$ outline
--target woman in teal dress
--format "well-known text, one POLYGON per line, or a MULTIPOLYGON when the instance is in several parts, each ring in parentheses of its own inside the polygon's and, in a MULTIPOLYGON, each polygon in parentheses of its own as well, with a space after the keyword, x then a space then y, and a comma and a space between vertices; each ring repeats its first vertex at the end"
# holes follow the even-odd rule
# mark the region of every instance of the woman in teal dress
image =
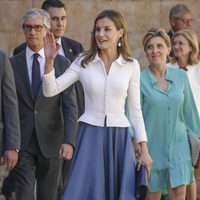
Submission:
POLYGON ((169 37, 163 29, 152 28, 148 31, 143 40, 144 49, 150 65, 147 69, 142 72, 141 77, 141 101, 142 109, 145 125, 147 132, 148 144, 148 148, 153 161, 150 177, 150 191, 147 198, 149 200, 158 200, 161 196, 161 192, 168 192, 170 200, 185 200, 186 186, 193 181, 193 172, 191 160, 190 149, 187 136, 187 130, 199 137, 200 135, 200 121, 188 80, 185 71, 166 67, 167 56, 169 55, 171 46, 169 37))

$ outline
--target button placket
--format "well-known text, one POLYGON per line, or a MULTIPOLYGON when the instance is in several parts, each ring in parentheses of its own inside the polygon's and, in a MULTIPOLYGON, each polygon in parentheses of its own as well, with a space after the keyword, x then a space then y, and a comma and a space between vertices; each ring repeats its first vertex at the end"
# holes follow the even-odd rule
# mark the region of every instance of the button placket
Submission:
POLYGON ((104 113, 105 111, 105 117, 107 114, 107 97, 108 93, 107 95, 108 91, 108 76, 106 76, 105 79, 105 86, 104 99, 104 110, 105 108, 104 113))
POLYGON ((105 68, 105 66, 103 62, 101 60, 101 63, 102 65, 105 78, 105 82, 104 95, 104 110, 105 118, 107 115, 107 108, 108 94, 108 84, 109 74, 107 75, 105 68))
POLYGON ((167 158, 168 164, 171 160, 170 145, 171 136, 170 132, 171 134, 170 130, 171 132, 170 125, 171 123, 170 118, 171 120, 170 115, 171 110, 170 105, 170 97, 168 93, 166 93, 166 95, 168 99, 167 103, 168 102, 166 113, 167 115, 167 123, 168 135, 166 137, 166 141, 167 145, 166 146, 167 154, 167 158))

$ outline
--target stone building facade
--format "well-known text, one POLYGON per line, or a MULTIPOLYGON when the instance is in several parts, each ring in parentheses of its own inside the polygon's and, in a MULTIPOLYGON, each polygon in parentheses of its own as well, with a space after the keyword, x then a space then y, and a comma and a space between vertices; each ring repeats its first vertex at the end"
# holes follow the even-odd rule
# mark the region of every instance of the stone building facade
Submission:
MULTIPOLYGON (((79 41, 83 44, 86 50, 89 48, 90 38, 90 33, 92 29, 93 22, 98 13, 105 9, 114 9, 122 13, 125 17, 127 21, 129 34, 128 33, 129 43, 134 57, 139 60, 142 68, 146 67, 147 63, 142 46, 142 38, 148 29, 153 26, 161 27, 167 30, 169 29, 169 23, 168 16, 170 8, 174 5, 180 3, 186 3, 192 12, 195 20, 193 27, 200 37, 200 0, 128 0, 63 0, 67 8, 67 29, 66 36, 79 41)), ((26 10, 35 7, 41 7, 43 0, 0 0, 0 48, 10 56, 12 55, 14 47, 23 42, 24 39, 20 21, 22 16, 26 10)))

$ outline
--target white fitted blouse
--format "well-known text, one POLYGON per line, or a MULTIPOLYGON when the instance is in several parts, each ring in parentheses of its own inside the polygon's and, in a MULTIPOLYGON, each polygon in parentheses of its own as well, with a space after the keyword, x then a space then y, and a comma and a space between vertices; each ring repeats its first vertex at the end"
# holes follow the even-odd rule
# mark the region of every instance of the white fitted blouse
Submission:
POLYGON ((105 118, 106 116, 106 127, 129 127, 130 123, 125 114, 125 102, 127 101, 131 124, 132 124, 137 142, 147 141, 146 133, 143 120, 140 103, 140 67, 137 60, 133 59, 133 62, 126 62, 121 55, 113 62, 110 68, 109 74, 107 74, 103 62, 97 54, 93 60, 84 68, 80 66, 81 59, 77 58, 65 72, 65 73, 56 79, 54 75, 54 70, 43 76, 43 94, 48 97, 56 95, 78 80, 82 83, 85 97, 85 111, 78 121, 80 121, 97 126, 104 127, 105 118))

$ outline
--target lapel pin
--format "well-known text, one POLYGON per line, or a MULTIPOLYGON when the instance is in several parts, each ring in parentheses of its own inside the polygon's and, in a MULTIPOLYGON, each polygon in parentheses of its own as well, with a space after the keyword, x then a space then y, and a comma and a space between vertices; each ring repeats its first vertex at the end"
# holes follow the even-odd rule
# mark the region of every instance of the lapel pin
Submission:
POLYGON ((72 49, 68 49, 70 50, 68 51, 72 53, 72 49))

